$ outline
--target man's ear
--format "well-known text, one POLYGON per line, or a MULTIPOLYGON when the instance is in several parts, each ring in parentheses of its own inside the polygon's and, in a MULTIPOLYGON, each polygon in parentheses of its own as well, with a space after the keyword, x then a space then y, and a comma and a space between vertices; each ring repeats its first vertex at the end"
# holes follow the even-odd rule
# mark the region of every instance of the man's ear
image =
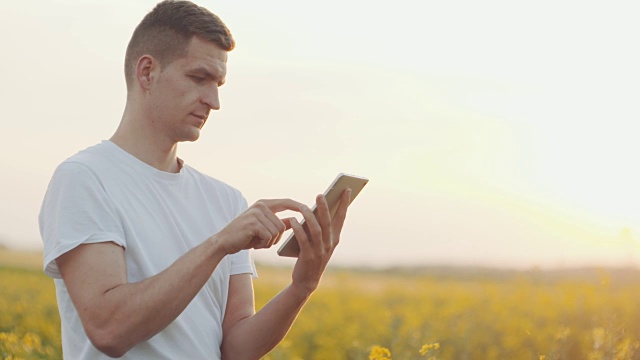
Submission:
POLYGON ((135 77, 138 83, 142 89, 146 90, 150 90, 152 84, 155 79, 156 74, 159 69, 159 62, 154 58, 150 55, 144 55, 138 59, 135 70, 135 77))

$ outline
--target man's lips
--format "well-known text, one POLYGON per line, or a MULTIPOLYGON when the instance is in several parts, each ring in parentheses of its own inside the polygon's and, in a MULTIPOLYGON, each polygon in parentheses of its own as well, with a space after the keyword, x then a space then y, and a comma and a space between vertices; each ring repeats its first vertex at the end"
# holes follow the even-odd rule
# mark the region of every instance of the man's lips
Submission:
POLYGON ((200 119, 201 121, 200 129, 201 128, 202 128, 206 122, 208 115, 206 114, 199 114, 191 113, 191 115, 195 117, 200 119))

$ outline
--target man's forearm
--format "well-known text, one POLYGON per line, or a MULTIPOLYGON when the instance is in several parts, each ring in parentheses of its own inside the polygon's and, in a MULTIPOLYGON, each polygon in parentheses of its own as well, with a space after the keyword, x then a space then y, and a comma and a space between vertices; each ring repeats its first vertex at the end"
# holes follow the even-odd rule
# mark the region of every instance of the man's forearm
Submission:
POLYGON ((273 298, 259 311, 253 315, 237 322, 230 329, 226 330, 222 345, 222 359, 252 359, 258 359, 266 354, 276 346, 285 336, 291 327, 294 321, 311 294, 305 290, 298 289, 293 285, 289 285, 273 298))

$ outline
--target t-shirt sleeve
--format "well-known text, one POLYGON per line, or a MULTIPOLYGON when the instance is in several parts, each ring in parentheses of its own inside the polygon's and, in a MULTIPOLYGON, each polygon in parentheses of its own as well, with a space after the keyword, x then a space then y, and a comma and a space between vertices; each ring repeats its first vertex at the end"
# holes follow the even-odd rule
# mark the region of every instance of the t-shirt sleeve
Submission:
POLYGON ((243 250, 239 252, 231 255, 231 270, 230 275, 245 274, 252 274, 254 278, 257 278, 257 273, 253 259, 252 259, 250 250, 243 250))
MULTIPOLYGON (((253 275, 254 279, 258 277, 257 271, 250 250, 243 250, 239 252, 230 256, 231 260, 231 271, 230 275, 245 274, 249 273, 253 275)), ((248 207, 246 199, 242 196, 240 192, 236 192, 238 197, 237 202, 238 205, 235 218, 244 212, 248 207)))
POLYGON ((59 270, 55 261, 59 256, 82 244, 105 242, 113 242, 121 246, 126 247, 124 232, 113 204, 101 183, 94 173, 84 164, 73 162, 65 162, 58 167, 54 173, 46 193, 39 216, 40 230, 44 245, 44 270, 46 274, 54 278, 61 278, 59 270))

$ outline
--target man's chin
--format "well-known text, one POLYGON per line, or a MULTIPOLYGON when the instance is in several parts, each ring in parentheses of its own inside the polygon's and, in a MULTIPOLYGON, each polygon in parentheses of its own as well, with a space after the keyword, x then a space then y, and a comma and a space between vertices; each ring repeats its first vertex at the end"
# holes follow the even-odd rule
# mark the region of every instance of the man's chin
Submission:
POLYGON ((190 142, 194 142, 198 140, 200 136, 200 135, 199 131, 196 135, 186 140, 186 141, 190 142))
POLYGON ((194 142, 198 140, 200 136, 200 129, 194 128, 189 131, 183 134, 180 139, 179 142, 194 142))

